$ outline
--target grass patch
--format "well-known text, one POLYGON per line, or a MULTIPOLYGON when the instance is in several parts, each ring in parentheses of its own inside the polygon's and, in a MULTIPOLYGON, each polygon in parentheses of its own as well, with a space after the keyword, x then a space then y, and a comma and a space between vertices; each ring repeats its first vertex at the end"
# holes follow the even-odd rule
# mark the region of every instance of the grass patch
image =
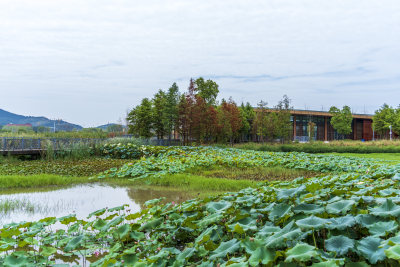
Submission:
POLYGON ((164 176, 160 178, 156 177, 150 177, 146 179, 140 179, 133 182, 134 184, 141 185, 161 186, 166 187, 173 187, 181 189, 196 191, 208 192, 215 191, 223 192, 230 191, 237 191, 245 188, 257 186, 259 182, 248 180, 235 180, 223 178, 213 178, 202 176, 190 174, 176 174, 164 176))
POLYGON ((23 175, 11 175, 3 176, 5 175, 0 176, 0 190, 4 190, 18 188, 32 188, 36 187, 57 186, 65 186, 75 184, 85 183, 92 182, 86 177, 69 177, 57 175, 45 174, 38 175, 31 175, 27 176, 23 175))
POLYGON ((211 166, 206 169, 204 168, 193 168, 188 171, 189 173, 206 177, 223 178, 237 180, 245 180, 264 181, 287 180, 291 180, 300 177, 315 177, 321 173, 306 170, 296 169, 289 169, 281 167, 264 167, 242 168, 235 167, 217 166, 211 166))
POLYGON ((118 168, 128 162, 132 162, 132 160, 115 159, 97 158, 90 158, 78 160, 57 159, 52 161, 40 160, 28 160, 24 161, 13 158, 3 158, 0 162, 0 175, 27 175, 48 174, 52 174, 66 176, 93 176, 99 173, 114 167, 118 168))
POLYGON ((278 152, 295 152, 318 153, 360 153, 364 154, 369 153, 400 153, 400 140, 392 141, 383 140, 385 141, 364 142, 349 140, 345 140, 343 141, 330 141, 329 143, 325 143, 321 141, 317 141, 308 143, 290 143, 286 144, 266 143, 249 143, 239 144, 235 145, 235 148, 243 149, 248 150, 265 151, 278 152))

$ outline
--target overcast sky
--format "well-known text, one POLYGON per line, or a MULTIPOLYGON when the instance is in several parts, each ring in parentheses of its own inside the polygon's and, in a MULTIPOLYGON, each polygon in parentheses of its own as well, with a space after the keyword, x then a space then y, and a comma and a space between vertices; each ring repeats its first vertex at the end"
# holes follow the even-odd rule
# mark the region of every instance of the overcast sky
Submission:
POLYGON ((289 0, 235 1, 181 0, 177 1, 87 0, 0 0, 0 108, 19 114, 59 118, 88 127, 124 119, 127 110, 139 103, 142 98, 151 96, 159 89, 167 89, 173 82, 177 82, 181 91, 187 90, 189 79, 201 76, 215 80, 221 86, 219 99, 231 96, 238 102, 247 101, 254 105, 262 99, 272 106, 285 94, 291 97, 294 108, 326 110, 332 105, 341 106, 349 104, 356 113, 371 113, 385 102, 394 106, 400 105, 400 0, 289 0))

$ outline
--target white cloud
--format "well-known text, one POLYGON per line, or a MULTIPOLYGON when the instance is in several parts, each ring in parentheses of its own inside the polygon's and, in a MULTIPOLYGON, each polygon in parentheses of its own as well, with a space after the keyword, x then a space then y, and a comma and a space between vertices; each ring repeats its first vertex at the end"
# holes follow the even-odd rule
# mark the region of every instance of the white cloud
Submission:
POLYGON ((116 120, 144 97, 149 97, 160 88, 167 88, 176 80, 183 90, 187 88, 189 77, 205 76, 214 77, 220 85, 222 98, 232 96, 238 101, 244 100, 256 104, 261 98, 273 104, 285 93, 292 97, 295 107, 319 109, 324 106, 348 104, 361 111, 366 104, 369 113, 386 101, 394 106, 399 98, 400 32, 400 5, 397 0, 351 0, 316 1, 306 0, 243 1, 101 1, 1 0, 0 8, 0 107, 17 113, 58 117, 87 126, 92 126, 116 120))

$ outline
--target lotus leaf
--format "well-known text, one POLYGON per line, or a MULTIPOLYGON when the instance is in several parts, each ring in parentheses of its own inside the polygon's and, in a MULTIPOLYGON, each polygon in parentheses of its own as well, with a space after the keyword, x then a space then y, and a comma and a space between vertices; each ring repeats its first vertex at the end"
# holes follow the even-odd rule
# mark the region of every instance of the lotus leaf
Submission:
POLYGON ((351 200, 339 200, 341 201, 334 202, 327 205, 326 208, 327 212, 333 214, 344 214, 350 210, 355 205, 355 201, 351 200))
POLYGON ((324 210, 324 208, 320 205, 312 204, 302 203, 293 208, 293 212, 296 213, 303 213, 307 215, 312 214, 319 214, 323 212, 324 210))
POLYGON ((357 247, 359 254, 366 258, 370 263, 375 264, 379 261, 384 260, 386 257, 384 251, 385 249, 380 247, 381 243, 381 239, 377 237, 368 236, 360 241, 357 247))
POLYGON ((386 201, 381 205, 375 208, 370 208, 370 213, 379 217, 385 217, 383 218, 390 217, 398 217, 400 214, 400 206, 397 205, 393 203, 391 199, 386 199, 386 201))
POLYGON ((219 202, 211 202, 207 203, 206 207, 209 212, 212 213, 217 213, 222 212, 230 207, 231 207, 232 204, 229 202, 225 201, 221 201, 219 202))
POLYGON ((84 240, 84 236, 82 235, 75 237, 70 240, 67 244, 64 249, 65 252, 68 252, 73 250, 81 246, 84 240))
POLYGON ((317 257, 318 253, 315 249, 316 248, 305 243, 298 243, 296 246, 290 249, 286 252, 286 257, 285 262, 294 262, 292 261, 301 262, 306 262, 312 259, 313 258, 317 257))
POLYGON ((390 233, 392 233, 397 230, 398 226, 397 222, 394 221, 384 222, 381 221, 373 224, 368 227, 370 233, 375 236, 385 236, 390 233))
POLYGON ((240 245, 240 242, 236 239, 232 239, 230 240, 225 242, 221 242, 221 243, 217 249, 213 251, 212 255, 210 257, 211 260, 218 258, 223 258, 227 256, 229 254, 231 254, 235 252, 239 249, 240 245))
POLYGON ((326 240, 325 245, 327 250, 330 251, 336 252, 339 256, 346 254, 349 250, 349 249, 353 248, 355 243, 354 240, 349 238, 345 236, 334 236, 326 240))
POLYGON ((329 220, 329 224, 326 227, 329 229, 334 229, 343 230, 347 228, 349 228, 355 225, 356 221, 354 217, 350 215, 345 215, 347 216, 332 218, 329 220))
POLYGON ((386 256, 391 259, 393 259, 399 261, 400 261, 400 245, 398 244, 396 245, 391 247, 384 251, 386 256))
POLYGON ((312 216, 296 221, 296 225, 300 227, 301 229, 310 230, 317 230, 322 228, 329 224, 330 222, 329 220, 320 218, 313 215, 312 216))
POLYGON ((271 211, 268 217, 271 221, 273 221, 277 220, 290 213, 291 211, 291 206, 285 203, 281 203, 279 204, 274 206, 271 211))
POLYGON ((295 197, 299 195, 304 191, 306 187, 303 185, 297 188, 288 189, 280 190, 277 193, 277 199, 280 200, 291 198, 295 197))

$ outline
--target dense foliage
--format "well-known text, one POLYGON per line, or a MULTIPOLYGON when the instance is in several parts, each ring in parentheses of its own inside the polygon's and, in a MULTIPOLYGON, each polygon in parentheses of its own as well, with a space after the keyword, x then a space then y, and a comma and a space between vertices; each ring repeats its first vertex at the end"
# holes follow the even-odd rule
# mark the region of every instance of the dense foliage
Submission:
POLYGON ((0 162, 0 175, 25 175, 48 174, 52 174, 68 176, 92 176, 114 167, 119 167, 123 165, 128 161, 120 159, 89 158, 87 159, 75 160, 60 160, 60 159, 48 161, 44 160, 32 160, 26 161, 5 159, 0 162))
POLYGON ((329 111, 332 115, 331 121, 330 122, 332 126, 339 134, 344 135, 350 134, 352 131, 352 123, 353 119, 350 107, 348 106, 344 106, 342 110, 341 110, 334 106, 332 106, 329 111))
MULTIPOLYGON (((149 147, 148 157, 143 157, 139 160, 133 163, 128 163, 119 168, 113 168, 101 174, 99 178, 112 177, 143 178, 151 175, 160 176, 168 174, 180 173, 191 168, 200 166, 205 167, 216 165, 240 167, 267 167, 280 166, 288 168, 293 168, 325 173, 328 172, 364 172, 368 169, 374 169, 380 165, 371 160, 343 158, 335 156, 327 156, 293 152, 291 153, 249 151, 231 148, 225 149, 214 147, 175 147, 161 148, 157 151, 154 147, 149 147)), ((129 152, 130 145, 116 146, 114 150, 111 150, 110 154, 114 153, 117 155, 122 151, 128 155, 139 153, 136 146, 134 152, 129 152)))
POLYGON ((239 144, 234 147, 245 149, 257 150, 262 151, 285 152, 295 152, 318 153, 334 153, 332 152, 341 153, 400 153, 400 142, 389 142, 386 144, 381 144, 372 142, 368 142, 360 143, 362 142, 350 141, 352 142, 334 143, 336 142, 326 143, 321 142, 305 143, 281 144, 263 144, 251 143, 239 144))
POLYGON ((318 156, 301 153, 274 153, 247 151, 232 149, 200 148, 172 148, 164 153, 139 160, 139 165, 126 165, 117 172, 132 175, 138 167, 156 163, 160 168, 151 168, 153 175, 197 165, 207 166, 211 164, 252 166, 259 165, 281 165, 291 168, 301 168, 332 172, 328 175, 312 178, 301 178, 288 182, 271 182, 254 189, 250 188, 234 193, 228 193, 215 197, 190 200, 178 205, 174 203, 160 204, 160 200, 148 201, 142 212, 131 214, 127 207, 105 208, 92 213, 87 220, 81 220, 72 215, 61 218, 46 218, 37 222, 25 222, 6 225, 1 230, 0 248, 4 253, 0 260, 0 264, 5 266, 52 265, 56 260, 90 262, 95 266, 260 266, 367 266, 371 265, 398 266, 400 261, 400 238, 398 234, 400 209, 400 165, 392 166, 370 160, 329 156, 318 156), (167 160, 170 164, 171 169, 162 169, 167 160), (63 229, 55 230, 58 224, 64 225, 63 229))
POLYGON ((201 77, 195 80, 191 78, 187 92, 180 93, 178 86, 174 83, 167 91, 159 90, 151 99, 145 98, 128 113, 127 120, 129 124, 129 131, 136 136, 148 138, 154 136, 160 139, 166 138, 171 139, 178 134, 185 145, 192 142, 203 143, 217 142, 222 143, 237 141, 257 140, 258 135, 263 142, 266 138, 270 140, 277 138, 287 141, 291 134, 290 109, 290 99, 286 96, 275 106, 273 112, 268 111, 265 102, 262 112, 257 112, 249 103, 238 106, 232 98, 218 102, 217 97, 220 89, 216 82, 201 77))
POLYGON ((375 114, 373 118, 373 126, 376 132, 380 134, 383 137, 388 137, 389 129, 390 131, 390 126, 392 126, 392 130, 398 135, 400 135, 400 106, 397 108, 393 108, 387 104, 383 104, 381 108, 376 111, 375 110, 375 114))

